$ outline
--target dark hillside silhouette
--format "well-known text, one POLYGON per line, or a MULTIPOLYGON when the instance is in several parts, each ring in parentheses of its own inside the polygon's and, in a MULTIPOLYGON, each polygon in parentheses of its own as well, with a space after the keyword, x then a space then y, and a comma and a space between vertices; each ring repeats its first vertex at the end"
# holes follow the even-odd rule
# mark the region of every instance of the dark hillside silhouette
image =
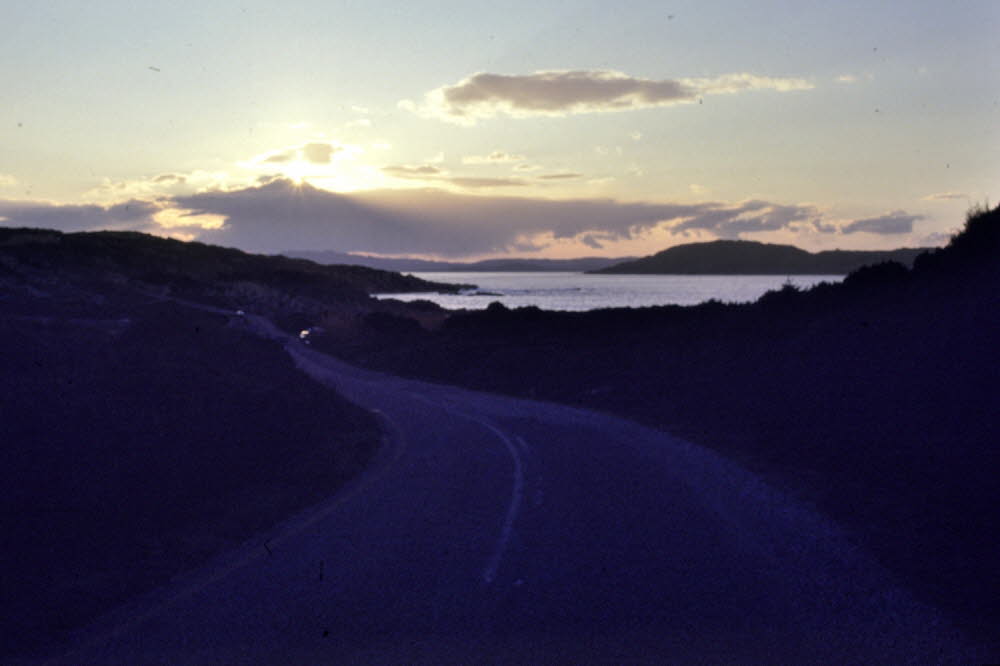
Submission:
POLYGON ((203 298, 209 296, 220 297, 227 290, 251 281, 269 288, 287 291, 304 298, 364 302, 367 294, 382 292, 440 291, 455 292, 464 285, 432 283, 408 276, 361 266, 326 266, 304 259, 251 254, 236 249, 162 238, 135 232, 99 232, 65 233, 50 230, 0 227, 0 256, 38 270, 71 271, 78 275, 88 274, 101 278, 120 277, 190 293, 203 298))
POLYGON ((366 293, 376 289, 428 288, 425 282, 363 268, 320 267, 308 261, 250 255, 234 250, 126 233, 63 234, 42 230, 0 228, 0 439, 2 450, 0 508, 5 540, 0 556, 4 618, 0 625, 0 660, 56 643, 84 622, 194 566, 330 495, 367 466, 381 436, 375 418, 300 372, 279 345, 253 335, 235 308, 272 315, 292 326, 320 312, 350 311, 376 304, 366 293), (227 316, 187 306, 187 299, 232 308, 227 316))
POLYGON ((882 263, 855 270, 840 284, 823 284, 803 292, 791 286, 767 294, 754 304, 681 306, 574 313, 545 312, 533 307, 510 310, 496 303, 485 311, 454 314, 438 333, 408 331, 393 338, 385 329, 365 341, 331 340, 330 351, 382 369, 476 387, 579 404, 620 413, 668 429, 740 461, 829 514, 923 598, 950 611, 971 633, 1000 647, 1000 574, 995 565, 1000 558, 1000 483, 1000 431, 1000 209, 971 211, 965 227, 946 247, 919 255, 911 269, 899 263, 882 263))
POLYGON ((50 643, 68 630, 140 592, 148 590, 224 548, 236 544, 296 511, 324 498, 365 467, 379 440, 374 418, 300 374, 278 346, 233 327, 224 318, 166 303, 124 308, 111 318, 0 316, 0 348, 3 463, 0 467, 1 506, 6 544, 2 551, 4 620, 0 625, 2 653, 50 643))
POLYGON ((811 253, 793 246, 741 240, 719 240, 709 242, 693 243, 675 246, 650 256, 609 266, 591 272, 605 274, 786 274, 843 275, 864 266, 889 261, 894 261, 910 265, 923 250, 906 248, 889 251, 857 251, 835 250, 811 253))

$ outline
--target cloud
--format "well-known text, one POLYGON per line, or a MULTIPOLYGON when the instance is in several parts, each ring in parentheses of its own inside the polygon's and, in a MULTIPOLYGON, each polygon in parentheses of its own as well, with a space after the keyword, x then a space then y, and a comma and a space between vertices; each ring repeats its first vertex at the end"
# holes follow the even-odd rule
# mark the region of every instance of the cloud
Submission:
POLYGON ((482 188, 523 186, 527 184, 524 180, 509 178, 504 178, 453 176, 446 171, 435 166, 426 165, 391 165, 380 168, 382 172, 392 177, 409 180, 420 180, 432 182, 448 183, 458 187, 475 189, 482 188))
MULTIPOLYGON (((678 203, 622 202, 610 199, 581 199, 561 200, 527 197, 460 194, 437 189, 394 189, 340 194, 279 178, 236 191, 218 191, 173 198, 173 205, 195 215, 224 217, 225 223, 220 229, 174 228, 176 232, 192 232, 199 240, 264 252, 312 248, 383 254, 423 254, 457 257, 540 249, 553 242, 579 242, 596 249, 615 242, 639 238, 658 228, 679 236, 704 231, 723 237, 739 237, 742 233, 795 228, 820 215, 810 206, 788 206, 765 201, 752 201, 735 204, 712 202, 690 204, 678 203)), ((463 187, 512 187, 504 179, 484 179, 474 182, 462 181, 463 187)), ((442 175, 441 183, 459 179, 442 175)))
POLYGON ((582 244, 593 249, 600 250, 605 248, 604 243, 617 240, 613 234, 591 233, 583 234, 577 238, 582 244))
POLYGON ((8 188, 17 186, 19 183, 18 179, 12 175, 0 173, 0 188, 8 188))
MULTIPOLYGON (((101 229, 132 229, 262 252, 315 248, 393 255, 407 254, 464 257, 513 252, 537 251, 555 243, 578 243, 598 251, 619 242, 651 236, 686 238, 693 236, 740 238, 747 234, 780 231, 832 234, 865 231, 888 234, 909 232, 918 217, 898 211, 876 218, 835 225, 825 221, 822 213, 810 205, 787 205, 759 199, 734 203, 621 202, 610 198, 562 199, 458 193, 437 189, 392 189, 336 193, 278 176, 238 189, 215 189, 192 194, 162 195, 152 200, 135 200, 113 205, 61 205, 42 202, 0 201, 0 222, 5 226, 31 226, 73 231, 101 229)), ((489 192, 489 188, 508 188, 530 183, 500 178, 470 179, 428 171, 437 167, 396 165, 401 169, 414 169, 441 185, 454 184, 489 192)))
POLYGON ((252 178, 238 178, 231 174, 224 172, 193 171, 188 173, 163 173, 155 176, 122 181, 113 181, 106 178, 100 185, 84 193, 84 199, 89 202, 107 205, 129 200, 156 200, 160 198, 188 194, 201 190, 213 188, 228 188, 244 186, 252 182, 252 178))
POLYGON ((185 184, 187 181, 187 177, 181 174, 165 173, 166 174, 161 174, 151 179, 153 183, 170 185, 175 184, 185 184))
POLYGON ((443 180, 460 187, 475 188, 502 187, 522 186, 527 184, 523 180, 507 178, 467 177, 450 177, 443 180))
POLYGON ((696 78, 682 79, 683 83, 694 88, 700 95, 717 94, 733 94, 749 90, 772 90, 780 92, 798 91, 811 89, 815 86, 804 79, 768 77, 745 73, 734 73, 712 78, 696 78))
POLYGON ((279 164, 285 164, 298 161, 319 165, 332 163, 335 154, 345 158, 356 154, 362 150, 356 146, 317 141, 313 141, 303 144, 286 147, 259 155, 251 159, 245 166, 279 164))
POLYGON ((746 73, 729 74, 713 78, 699 78, 654 80, 634 77, 612 70, 537 71, 526 75, 509 75, 479 72, 455 84, 433 90, 426 94, 422 106, 406 99, 399 103, 402 108, 428 116, 470 125, 481 119, 503 114, 514 117, 561 116, 569 114, 622 111, 690 103, 710 94, 732 94, 749 90, 769 89, 783 92, 813 88, 812 84, 802 79, 764 77, 746 73))
POLYGON ((429 165, 422 165, 418 166, 410 165, 391 165, 380 168, 382 172, 395 178, 410 179, 419 179, 424 180, 436 177, 443 174, 442 170, 436 167, 429 165))
POLYGON ((315 164, 326 164, 331 162, 333 154, 341 149, 328 143, 318 143, 314 142, 305 144, 302 148, 302 156, 309 162, 315 164))
POLYGON ((68 232, 85 231, 100 229, 152 229, 157 227, 154 217, 163 207, 156 202, 133 200, 109 206, 103 206, 94 204, 74 205, 64 205, 44 202, 0 200, 0 223, 9 227, 27 227, 55 229, 68 232))
POLYGON ((832 234, 836 233, 840 230, 836 225, 824 222, 819 219, 815 219, 811 221, 811 223, 813 230, 819 233, 832 234))
POLYGON ((964 200, 968 201, 970 197, 964 193, 958 192, 950 191, 939 193, 931 194, 924 197, 921 199, 928 201, 959 200, 964 200))
POLYGON ((841 233, 848 234, 862 232, 890 235, 912 233, 914 222, 925 218, 921 215, 913 215, 901 210, 896 210, 878 217, 856 220, 841 227, 841 233))
POLYGON ((517 162, 523 161, 527 158, 522 155, 512 154, 497 150, 485 156, 467 156, 462 158, 462 163, 471 165, 490 164, 495 164, 517 162))
POLYGON ((538 179, 545 180, 561 180, 578 179, 583 177, 583 174, 574 172, 565 172, 561 173, 546 174, 537 176, 538 179))
POLYGON ((857 82, 858 77, 852 74, 844 74, 837 76, 835 80, 840 83, 851 84, 857 82))
POLYGON ((719 238, 734 239, 745 233, 772 231, 790 228, 799 223, 808 223, 819 218, 820 212, 813 206, 783 205, 757 200, 751 200, 732 206, 718 206, 710 207, 700 214, 670 225, 670 229, 676 234, 691 231, 709 231, 719 238))
POLYGON ((950 241, 954 234, 955 233, 933 232, 920 239, 918 244, 923 247, 932 246, 944 246, 950 241))
POLYGON ((200 240, 268 252, 316 247, 387 254, 434 254, 457 256, 496 251, 501 252, 520 242, 525 223, 507 224, 504 216, 481 217, 480 198, 449 194, 436 190, 391 190, 343 195, 305 185, 297 185, 286 179, 275 179, 265 184, 237 191, 204 193, 177 199, 176 205, 198 213, 224 216, 227 222, 222 229, 197 232, 200 240))
POLYGON ((393 239, 398 239, 398 245, 416 241, 409 227, 393 214, 385 214, 373 207, 345 196, 282 178, 274 178, 261 184, 233 191, 212 191, 174 198, 174 205, 197 214, 220 216, 225 219, 225 226, 212 230, 179 227, 175 230, 193 233, 199 240, 260 252, 273 252, 285 249, 322 248, 360 250, 395 246, 393 239))
POLYGON ((293 161, 296 159, 296 151, 292 150, 284 150, 279 152, 270 154, 263 157, 259 160, 265 163, 285 163, 293 161))
MULTIPOLYGON (((153 219, 160 229, 167 231, 167 235, 177 236, 187 240, 193 240, 198 237, 196 231, 213 230, 219 230, 224 228, 226 220, 225 216, 173 207, 165 207, 154 214, 153 219)), ((159 229, 150 229, 155 233, 159 229)))

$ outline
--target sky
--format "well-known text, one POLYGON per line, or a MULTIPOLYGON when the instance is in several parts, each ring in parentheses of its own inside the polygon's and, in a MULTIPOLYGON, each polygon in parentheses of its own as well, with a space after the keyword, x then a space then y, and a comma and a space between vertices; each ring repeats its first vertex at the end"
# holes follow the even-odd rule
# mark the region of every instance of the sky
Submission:
POLYGON ((0 57, 0 224, 65 230, 128 229, 267 252, 310 249, 454 259, 645 255, 681 243, 733 238, 795 244, 811 251, 941 245, 959 225, 971 204, 998 201, 1000 168, 1000 4, 994 0, 945 2, 768 0, 591 2, 442 0, 422 2, 336 1, 265 2, 5 1, 0 57))

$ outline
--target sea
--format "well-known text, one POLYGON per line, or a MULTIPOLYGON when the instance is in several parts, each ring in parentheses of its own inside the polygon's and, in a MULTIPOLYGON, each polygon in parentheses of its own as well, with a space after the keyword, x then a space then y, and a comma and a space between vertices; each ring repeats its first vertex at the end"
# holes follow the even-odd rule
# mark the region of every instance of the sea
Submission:
POLYGON ((840 282, 844 275, 621 275, 588 274, 569 272, 414 272, 414 276, 431 281, 475 285, 475 289, 467 289, 455 294, 421 293, 379 294, 379 298, 392 298, 406 301, 429 300, 447 309, 482 309, 497 301, 510 308, 533 306, 548 310, 581 311, 607 308, 667 305, 692 305, 714 299, 730 303, 753 302, 768 291, 781 289, 786 282, 800 288, 806 288, 822 282, 840 282))

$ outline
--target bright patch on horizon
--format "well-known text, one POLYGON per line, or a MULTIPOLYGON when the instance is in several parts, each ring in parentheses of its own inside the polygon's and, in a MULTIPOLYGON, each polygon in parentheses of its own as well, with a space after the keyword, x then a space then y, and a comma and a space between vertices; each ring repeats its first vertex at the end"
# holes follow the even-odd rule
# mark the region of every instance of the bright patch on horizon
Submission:
POLYGON ((298 162, 314 165, 322 165, 329 164, 336 160, 347 160, 354 159, 364 151, 360 146, 327 141, 311 141, 271 151, 255 156, 240 166, 255 167, 259 166, 274 167, 298 162))
MULTIPOLYGON (((358 145, 322 140, 298 144, 260 154, 246 161, 237 163, 239 167, 257 172, 263 177, 284 177, 299 185, 309 183, 333 191, 344 192, 380 188, 390 182, 377 168, 360 160, 360 156, 365 153, 365 149, 358 145)), ((387 143, 375 143, 370 148, 380 150, 388 150, 392 147, 387 143)))
POLYGON ((225 225, 227 217, 218 214, 199 212, 178 208, 165 208, 155 213, 152 217, 162 230, 177 230, 176 233, 191 237, 184 240, 190 240, 197 236, 196 230, 221 230, 225 225), (179 231, 183 229, 189 229, 192 231, 179 231))

